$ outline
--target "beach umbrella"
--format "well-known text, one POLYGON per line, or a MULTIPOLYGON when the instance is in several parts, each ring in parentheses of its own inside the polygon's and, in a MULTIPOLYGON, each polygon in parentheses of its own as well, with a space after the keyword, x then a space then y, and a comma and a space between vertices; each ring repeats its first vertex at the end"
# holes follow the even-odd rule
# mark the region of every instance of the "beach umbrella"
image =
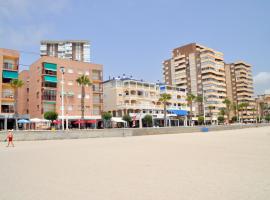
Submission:
POLYGON ((34 118, 30 119, 30 122, 34 123, 38 123, 42 122, 42 120, 38 118, 34 118))
POLYGON ((30 123, 30 121, 25 119, 22 119, 18 120, 18 124, 19 123, 23 124, 30 123))

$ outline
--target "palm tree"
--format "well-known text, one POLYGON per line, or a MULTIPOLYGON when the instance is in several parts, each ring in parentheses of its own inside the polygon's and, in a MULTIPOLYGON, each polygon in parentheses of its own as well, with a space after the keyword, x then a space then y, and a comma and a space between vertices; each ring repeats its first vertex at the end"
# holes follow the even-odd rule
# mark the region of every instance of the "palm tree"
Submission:
POLYGON ((234 116, 237 116, 238 107, 237 109, 238 106, 237 103, 233 102, 231 106, 233 111, 234 116))
POLYGON ((256 122, 258 121, 254 119, 256 119, 255 116, 256 108, 254 107, 250 110, 252 110, 253 120, 253 122, 257 121, 256 122))
POLYGON ((264 102, 260 102, 259 105, 260 114, 260 118, 263 119, 264 117, 265 107, 266 107, 264 102))
POLYGON ((25 83, 21 80, 17 79, 13 79, 10 84, 11 84, 11 86, 14 90, 14 98, 15 100, 14 105, 15 121, 15 126, 17 131, 18 129, 18 122, 17 124, 18 118, 18 111, 17 107, 18 101, 18 89, 22 87, 24 84, 25 83))
POLYGON ((226 109, 225 112, 227 116, 227 121, 229 125, 230 122, 230 114, 231 106, 231 102, 228 98, 224 98, 226 99, 222 102, 226 105, 226 109))
POLYGON ((87 77, 89 76, 83 75, 81 76, 80 77, 76 79, 76 81, 81 87, 81 120, 84 120, 85 106, 85 86, 89 86, 92 85, 92 84, 89 78, 87 77))
POLYGON ((245 111, 245 115, 247 116, 248 109, 249 103, 247 102, 243 102, 242 104, 243 108, 245 111))
POLYGON ((199 114, 201 115, 205 114, 203 112, 204 112, 203 105, 204 107, 203 102, 204 100, 202 95, 198 95, 196 98, 196 102, 198 102, 200 106, 200 111, 202 111, 202 113, 199 114))
POLYGON ((192 116, 193 102, 196 98, 196 96, 191 93, 189 93, 188 95, 187 93, 187 98, 186 99, 190 107, 189 118, 189 124, 191 125, 192 120, 192 116))
POLYGON ((166 116, 167 112, 167 104, 170 99, 171 99, 171 95, 169 94, 164 93, 160 95, 159 101, 163 103, 164 107, 164 127, 168 126, 167 125, 167 114, 166 116))
POLYGON ((241 110, 241 112, 240 116, 241 116, 239 120, 240 123, 242 121, 243 123, 243 115, 244 105, 245 104, 241 103, 238 105, 238 109, 237 107, 239 114, 241 110))
POLYGON ((215 107, 210 105, 208 107, 210 115, 211 125, 212 123, 212 114, 213 116, 212 110, 216 108, 215 107))

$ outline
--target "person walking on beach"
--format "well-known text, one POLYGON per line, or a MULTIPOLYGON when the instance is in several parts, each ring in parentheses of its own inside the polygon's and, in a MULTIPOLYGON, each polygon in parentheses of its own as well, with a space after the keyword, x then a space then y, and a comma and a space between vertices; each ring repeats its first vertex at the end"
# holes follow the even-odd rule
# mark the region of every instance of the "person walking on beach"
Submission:
POLYGON ((12 130, 9 130, 7 136, 6 140, 8 141, 7 147, 9 147, 10 143, 14 148, 13 137, 13 135, 12 130))

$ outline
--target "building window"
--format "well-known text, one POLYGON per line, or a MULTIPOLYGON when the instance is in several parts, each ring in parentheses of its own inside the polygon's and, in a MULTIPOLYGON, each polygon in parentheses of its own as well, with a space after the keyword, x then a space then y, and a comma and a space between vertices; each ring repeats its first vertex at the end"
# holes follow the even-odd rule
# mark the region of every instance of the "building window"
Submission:
POLYGON ((69 110, 67 111, 72 111, 73 110, 73 106, 69 105, 67 109, 69 110))
POLYGON ((81 75, 84 73, 82 71, 78 71, 78 74, 81 75))
POLYGON ((78 94, 77 97, 80 98, 81 98, 81 94, 78 94))
POLYGON ((85 71, 85 75, 88 75, 89 77, 89 71, 85 71))
POLYGON ((91 98, 90 97, 89 94, 86 94, 85 97, 87 99, 91 98))
POLYGON ((68 85, 73 85, 73 81, 68 81, 68 85))
POLYGON ((92 79, 95 80, 101 80, 102 78, 102 76, 101 71, 97 70, 93 70, 92 75, 92 79))

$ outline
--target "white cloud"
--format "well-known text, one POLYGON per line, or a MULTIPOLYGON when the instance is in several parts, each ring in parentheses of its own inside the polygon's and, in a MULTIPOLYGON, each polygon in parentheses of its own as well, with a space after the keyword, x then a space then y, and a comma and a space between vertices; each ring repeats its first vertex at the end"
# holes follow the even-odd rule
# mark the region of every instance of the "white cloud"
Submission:
POLYGON ((255 90, 257 94, 270 93, 270 72, 260 72, 255 76, 254 77, 254 84, 255 90))

